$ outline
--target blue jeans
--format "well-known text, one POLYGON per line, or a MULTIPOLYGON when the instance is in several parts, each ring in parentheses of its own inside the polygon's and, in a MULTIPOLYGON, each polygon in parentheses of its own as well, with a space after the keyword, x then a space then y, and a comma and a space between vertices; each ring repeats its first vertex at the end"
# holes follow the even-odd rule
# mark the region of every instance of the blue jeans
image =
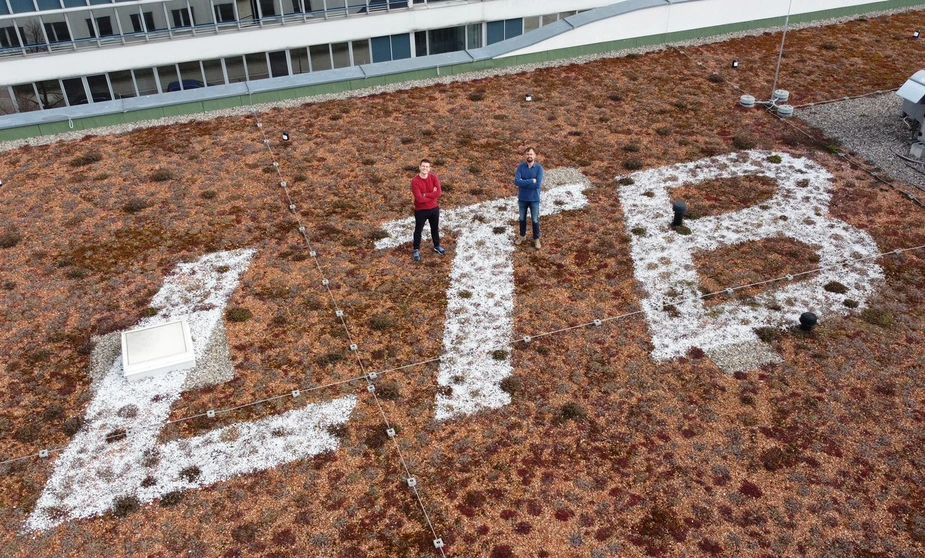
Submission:
POLYGON ((539 212, 540 201, 526 201, 518 200, 519 214, 520 236, 526 236, 526 223, 527 209, 529 208, 531 214, 533 239, 540 239, 539 212))

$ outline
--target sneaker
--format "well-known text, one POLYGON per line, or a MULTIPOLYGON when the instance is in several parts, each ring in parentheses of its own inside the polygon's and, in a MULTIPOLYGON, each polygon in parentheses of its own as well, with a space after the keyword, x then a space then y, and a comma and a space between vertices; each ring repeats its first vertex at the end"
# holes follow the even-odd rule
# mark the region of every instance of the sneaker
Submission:
POLYGON ((536 249, 540 249, 541 247, 541 243, 539 239, 534 239, 534 245, 536 249))
POLYGON ((440 246, 434 246, 433 251, 441 255, 445 255, 446 253, 445 249, 444 249, 440 246))
POLYGON ((412 257, 413 261, 420 261, 420 250, 413 250, 413 252, 412 257))
POLYGON ((515 240, 515 245, 521 245, 525 238, 525 236, 518 236, 515 240))

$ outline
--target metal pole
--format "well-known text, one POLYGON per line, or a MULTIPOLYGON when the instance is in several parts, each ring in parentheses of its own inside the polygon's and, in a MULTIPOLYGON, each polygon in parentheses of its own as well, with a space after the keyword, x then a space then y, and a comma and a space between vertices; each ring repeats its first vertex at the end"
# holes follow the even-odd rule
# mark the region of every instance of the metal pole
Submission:
POLYGON ((784 48, 784 45, 789 23, 789 18, 793 0, 790 0, 786 17, 778 59, 770 97, 772 106, 775 102, 774 97, 774 92, 776 89, 781 61, 784 48))

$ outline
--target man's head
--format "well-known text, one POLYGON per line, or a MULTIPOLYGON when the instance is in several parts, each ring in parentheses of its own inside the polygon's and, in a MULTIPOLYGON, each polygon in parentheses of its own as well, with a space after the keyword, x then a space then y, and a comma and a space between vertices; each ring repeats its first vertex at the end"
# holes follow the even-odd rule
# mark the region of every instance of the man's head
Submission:
POLYGON ((535 160, 536 156, 536 152, 534 148, 528 147, 524 152, 525 157, 527 164, 532 164, 535 160))
POLYGON ((426 158, 421 160, 419 169, 421 177, 425 177, 430 173, 431 162, 426 158))

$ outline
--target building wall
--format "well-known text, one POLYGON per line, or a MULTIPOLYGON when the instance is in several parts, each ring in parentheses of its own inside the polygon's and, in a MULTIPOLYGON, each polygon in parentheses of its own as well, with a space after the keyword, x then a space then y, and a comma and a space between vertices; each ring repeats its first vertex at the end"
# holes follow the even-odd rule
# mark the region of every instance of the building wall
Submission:
POLYGON ((147 43, 106 47, 69 52, 32 55, 20 58, 7 59, 0 62, 0 85, 6 85, 100 73, 259 52, 340 42, 483 22, 554 13, 565 10, 582 10, 609 4, 612 0, 494 0, 448 4, 416 5, 411 10, 355 15, 350 17, 243 30, 215 35, 206 33, 200 35, 147 43))
MULTIPOLYGON (((588 24, 538 43, 503 55, 509 57, 627 39, 645 34, 674 33, 718 26, 783 17, 787 14, 791 0, 766 0, 756 1, 734 0, 701 0, 690 2, 672 4, 635 11, 609 19, 588 24)), ((868 11, 877 10, 879 5, 892 4, 886 0, 792 0, 791 16, 795 16, 856 6, 864 6, 868 11)))

